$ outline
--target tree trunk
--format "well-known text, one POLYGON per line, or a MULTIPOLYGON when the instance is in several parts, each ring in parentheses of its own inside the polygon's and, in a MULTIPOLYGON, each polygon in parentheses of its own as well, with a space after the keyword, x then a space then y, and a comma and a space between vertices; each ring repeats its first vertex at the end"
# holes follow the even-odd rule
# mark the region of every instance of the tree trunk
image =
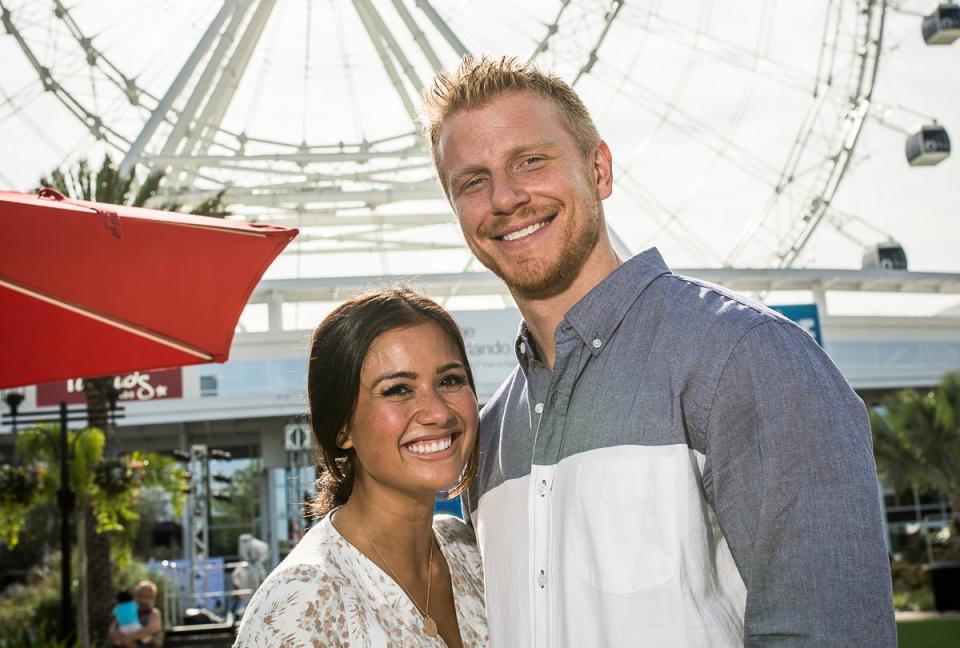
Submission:
POLYGON ((86 532, 87 552, 87 574, 91 576, 88 582, 89 599, 87 608, 90 632, 94 645, 100 645, 106 640, 116 594, 112 582, 111 548, 108 535, 96 533, 96 524, 92 509, 89 505, 86 510, 87 526, 86 532))
MULTIPOLYGON (((112 567, 109 535, 97 533, 92 509, 89 505, 84 512, 87 524, 85 537, 88 572, 94 577, 86 582, 89 596, 87 600, 86 617, 95 645, 100 645, 105 638, 110 623, 115 594, 112 581, 112 567)), ((112 385, 113 377, 84 379, 84 391, 88 409, 99 411, 88 416, 88 426, 98 428, 104 433, 105 443, 103 455, 108 457, 113 455, 115 438, 110 428, 106 411, 109 405, 107 391, 112 385)))
POLYGON ((76 517, 77 553, 77 574, 78 590, 76 610, 76 620, 77 638, 84 648, 90 646, 89 618, 87 613, 89 596, 88 588, 87 551, 87 537, 88 519, 87 512, 89 504, 84 497, 79 497, 78 502, 78 509, 76 517))

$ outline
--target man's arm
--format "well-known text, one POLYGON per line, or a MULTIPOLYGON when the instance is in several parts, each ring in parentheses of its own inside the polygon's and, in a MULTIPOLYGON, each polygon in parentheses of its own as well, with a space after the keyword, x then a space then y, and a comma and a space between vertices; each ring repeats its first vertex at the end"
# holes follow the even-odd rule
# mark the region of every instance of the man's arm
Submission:
POLYGON ((883 534, 869 424, 864 405, 826 355, 805 332, 787 323, 771 319, 746 333, 731 354, 722 373, 707 418, 707 456, 704 471, 705 488, 747 589, 744 644, 748 647, 797 647, 892 648, 896 646, 889 565, 883 534))

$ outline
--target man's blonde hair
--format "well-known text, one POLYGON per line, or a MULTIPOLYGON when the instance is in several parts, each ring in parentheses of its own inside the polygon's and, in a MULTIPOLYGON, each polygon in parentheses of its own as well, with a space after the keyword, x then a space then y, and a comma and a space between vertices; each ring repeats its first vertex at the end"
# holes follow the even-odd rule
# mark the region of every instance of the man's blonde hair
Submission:
POLYGON ((512 91, 527 91, 552 101, 583 156, 586 160, 601 138, 585 105, 570 85, 554 74, 542 71, 532 64, 519 62, 515 57, 491 58, 484 56, 477 61, 467 54, 454 73, 441 72, 434 78, 433 85, 425 90, 421 123, 430 143, 432 158, 445 190, 438 144, 443 124, 455 112, 481 107, 500 95, 512 91))

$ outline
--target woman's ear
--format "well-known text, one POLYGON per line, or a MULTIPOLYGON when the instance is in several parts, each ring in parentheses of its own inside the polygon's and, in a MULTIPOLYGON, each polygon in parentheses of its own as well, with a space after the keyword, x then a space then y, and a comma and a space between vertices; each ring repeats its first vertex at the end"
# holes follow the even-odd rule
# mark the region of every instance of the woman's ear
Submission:
POLYGON ((336 440, 337 446, 341 449, 345 450, 349 449, 353 447, 352 439, 345 425, 338 434, 336 440))

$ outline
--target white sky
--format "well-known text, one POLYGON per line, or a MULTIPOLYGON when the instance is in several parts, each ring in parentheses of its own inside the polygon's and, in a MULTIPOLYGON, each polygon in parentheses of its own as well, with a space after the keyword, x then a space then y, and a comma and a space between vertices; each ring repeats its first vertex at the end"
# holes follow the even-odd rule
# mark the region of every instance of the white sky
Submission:
MULTIPOLYGON (((613 151, 619 183, 605 208, 610 222, 634 251, 656 244, 674 267, 716 266, 724 262, 770 196, 812 97, 828 2, 744 1, 735 4, 714 2, 663 3, 652 1, 626 3, 599 50, 596 66, 576 84, 613 151)), ((912 271, 960 272, 960 154, 935 167, 909 168, 903 156, 904 131, 933 116, 960 142, 960 43, 932 48, 921 41, 919 14, 931 8, 929 3, 904 1, 888 13, 874 106, 894 128, 869 119, 834 203, 852 241, 822 224, 801 260, 801 266, 859 268, 862 246, 890 234, 905 247, 912 271)), ((372 140, 412 129, 350 2, 342 0, 280 0, 223 122, 228 129, 296 144, 372 140)), ((163 94, 221 3, 215 0, 77 0, 69 7, 78 25, 120 70, 156 95, 163 94)), ((51 168, 90 153, 98 163, 102 151, 74 117, 46 92, 11 35, 0 35, 0 188, 27 191, 51 168)), ((144 118, 108 88, 90 82, 87 65, 45 1, 5 1, 35 52, 61 82, 128 137, 135 137, 144 118)), ((530 2, 435 0, 434 5, 473 53, 529 55, 559 11, 559 1, 530 2)), ((566 10, 542 60, 570 80, 597 42, 608 0, 579 0, 566 10)), ((814 187, 823 161, 838 145, 837 118, 846 93, 852 17, 843 21, 831 98, 800 168, 810 170, 798 181, 799 189, 814 187)), ((784 240, 809 196, 800 190, 794 203, 782 199, 759 234, 733 262, 737 265, 769 265, 772 244, 784 240)), ((389 270, 406 272, 462 269, 467 255, 459 252, 412 256, 389 263, 389 270)), ((832 312, 903 311, 904 303, 851 294, 830 301, 832 312)), ((273 276, 318 274, 332 270, 321 262, 290 258, 275 265, 273 276)), ((958 300, 924 297, 907 308, 918 315, 935 312, 958 300)), ((376 2, 399 41, 411 41, 387 2, 376 2)), ((365 275, 370 265, 362 259, 344 259, 332 272, 365 275)), ((840 3, 850 13, 857 2, 840 3)), ((444 49, 444 64, 456 59, 444 49)))

